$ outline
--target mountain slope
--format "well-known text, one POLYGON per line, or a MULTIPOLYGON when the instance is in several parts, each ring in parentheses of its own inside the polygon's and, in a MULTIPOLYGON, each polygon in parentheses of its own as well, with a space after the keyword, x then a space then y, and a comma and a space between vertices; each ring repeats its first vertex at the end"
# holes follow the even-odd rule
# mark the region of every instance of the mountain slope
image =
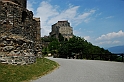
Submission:
POLYGON ((122 46, 116 46, 108 48, 109 51, 113 53, 124 53, 124 45, 122 46))

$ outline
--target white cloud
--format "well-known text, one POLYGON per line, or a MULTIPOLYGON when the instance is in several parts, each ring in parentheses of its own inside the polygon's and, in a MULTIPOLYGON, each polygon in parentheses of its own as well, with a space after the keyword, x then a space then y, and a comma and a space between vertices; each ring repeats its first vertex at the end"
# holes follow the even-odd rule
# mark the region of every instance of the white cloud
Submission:
POLYGON ((105 42, 101 42, 97 43, 100 45, 109 44, 112 42, 110 41, 103 41, 105 42))
POLYGON ((95 40, 109 40, 114 38, 123 37, 124 37, 124 33, 121 29, 120 31, 116 33, 116 32, 109 33, 105 35, 102 35, 95 40))
POLYGON ((113 41, 113 44, 117 44, 122 42, 121 41, 113 41))
POLYGON ((97 43, 97 44, 101 45, 105 45, 118 44, 122 42, 118 41, 114 40, 116 41, 105 41, 97 43))
POLYGON ((99 16, 102 15, 102 12, 97 14, 96 15, 97 18, 99 16))
POLYGON ((54 17, 59 14, 56 10, 57 10, 57 6, 53 6, 47 2, 46 1, 42 1, 37 9, 36 14, 35 16, 38 17, 40 17, 41 21, 41 34, 42 36, 47 35, 48 35, 48 34, 51 30, 51 25, 53 24, 56 22, 54 20, 54 23, 53 22, 49 24, 50 19, 53 17, 54 17))
POLYGON ((33 6, 31 2, 27 1, 27 9, 31 11, 34 11, 33 6))
POLYGON ((113 16, 109 16, 104 19, 109 19, 115 17, 113 16))
POLYGON ((43 1, 42 1, 40 5, 37 9, 37 14, 35 15, 41 17, 42 22, 43 21, 48 21, 46 20, 50 19, 50 17, 53 17, 59 14, 56 10, 56 8, 48 3, 49 2, 43 1))
MULTIPOLYGON (((37 9, 35 16, 38 17, 40 17, 41 21, 42 35, 42 36, 44 35, 48 35, 48 34, 51 30, 51 25, 57 22, 58 21, 63 20, 67 20, 72 24, 72 28, 73 27, 83 22, 85 23, 89 23, 87 22, 91 21, 91 17, 96 11, 95 9, 91 9, 81 13, 78 12, 78 8, 79 10, 80 6, 75 6, 71 5, 70 7, 70 4, 68 5, 69 7, 66 9, 60 11, 60 7, 57 5, 52 5, 48 2, 46 1, 42 1, 37 9)), ((29 2, 28 9, 32 10, 31 9, 33 10, 32 6, 29 2)))
POLYGON ((85 36, 84 39, 88 41, 91 39, 90 36, 85 36))
POLYGON ((120 31, 116 32, 109 33, 104 35, 102 35, 96 39, 95 40, 95 44, 99 46, 105 46, 103 47, 107 46, 111 46, 122 45, 124 44, 123 39, 124 41, 124 33, 121 29, 120 31))

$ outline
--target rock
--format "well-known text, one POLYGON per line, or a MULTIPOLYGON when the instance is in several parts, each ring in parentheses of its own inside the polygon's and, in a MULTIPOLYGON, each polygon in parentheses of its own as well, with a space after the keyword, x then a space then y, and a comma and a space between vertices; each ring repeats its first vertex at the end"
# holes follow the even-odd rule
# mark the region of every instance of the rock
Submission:
POLYGON ((2 39, 6 39, 8 37, 6 35, 1 37, 2 39))
POLYGON ((18 55, 20 55, 20 51, 19 51, 15 53, 18 55))
POLYGON ((0 58, 0 62, 6 62, 6 60, 2 58, 0 58))
POLYGON ((3 43, 5 45, 7 45, 7 41, 4 40, 3 43))
POLYGON ((13 55, 17 53, 13 52, 15 51, 11 51, 9 54, 9 55, 13 55))
POLYGON ((3 51, 10 51, 14 49, 14 46, 5 46, 3 49, 3 51))

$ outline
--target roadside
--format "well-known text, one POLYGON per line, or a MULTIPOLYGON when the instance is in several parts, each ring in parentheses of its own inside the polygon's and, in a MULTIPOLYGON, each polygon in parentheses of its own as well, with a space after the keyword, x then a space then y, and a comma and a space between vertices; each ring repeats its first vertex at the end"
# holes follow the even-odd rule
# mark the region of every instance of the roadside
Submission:
POLYGON ((32 79, 37 79, 42 76, 49 73, 53 70, 58 67, 58 64, 55 62, 51 60, 44 58, 39 58, 36 63, 29 65, 20 65, 14 66, 16 65, 1 64, 0 62, 0 82, 20 82, 25 81, 23 82, 30 81, 32 79))
POLYGON ((81 60, 71 59, 67 59, 55 58, 49 57, 48 59, 52 60, 60 64, 60 65, 59 69, 53 71, 53 72, 38 79, 33 81, 34 82, 124 82, 124 63, 118 62, 105 61, 95 60, 81 60))

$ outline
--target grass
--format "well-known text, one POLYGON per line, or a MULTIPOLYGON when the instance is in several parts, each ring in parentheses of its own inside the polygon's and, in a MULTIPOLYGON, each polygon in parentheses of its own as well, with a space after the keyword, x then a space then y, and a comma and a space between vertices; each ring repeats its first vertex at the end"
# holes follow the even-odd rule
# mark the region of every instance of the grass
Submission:
POLYGON ((16 66, 12 65, 0 64, 0 82, 21 82, 28 81, 33 79, 37 79, 36 78, 44 75, 53 70, 57 67, 58 67, 58 64, 55 62, 45 58, 41 58, 43 59, 37 59, 37 62, 33 64, 29 65, 25 65, 21 66, 21 65, 16 66))

